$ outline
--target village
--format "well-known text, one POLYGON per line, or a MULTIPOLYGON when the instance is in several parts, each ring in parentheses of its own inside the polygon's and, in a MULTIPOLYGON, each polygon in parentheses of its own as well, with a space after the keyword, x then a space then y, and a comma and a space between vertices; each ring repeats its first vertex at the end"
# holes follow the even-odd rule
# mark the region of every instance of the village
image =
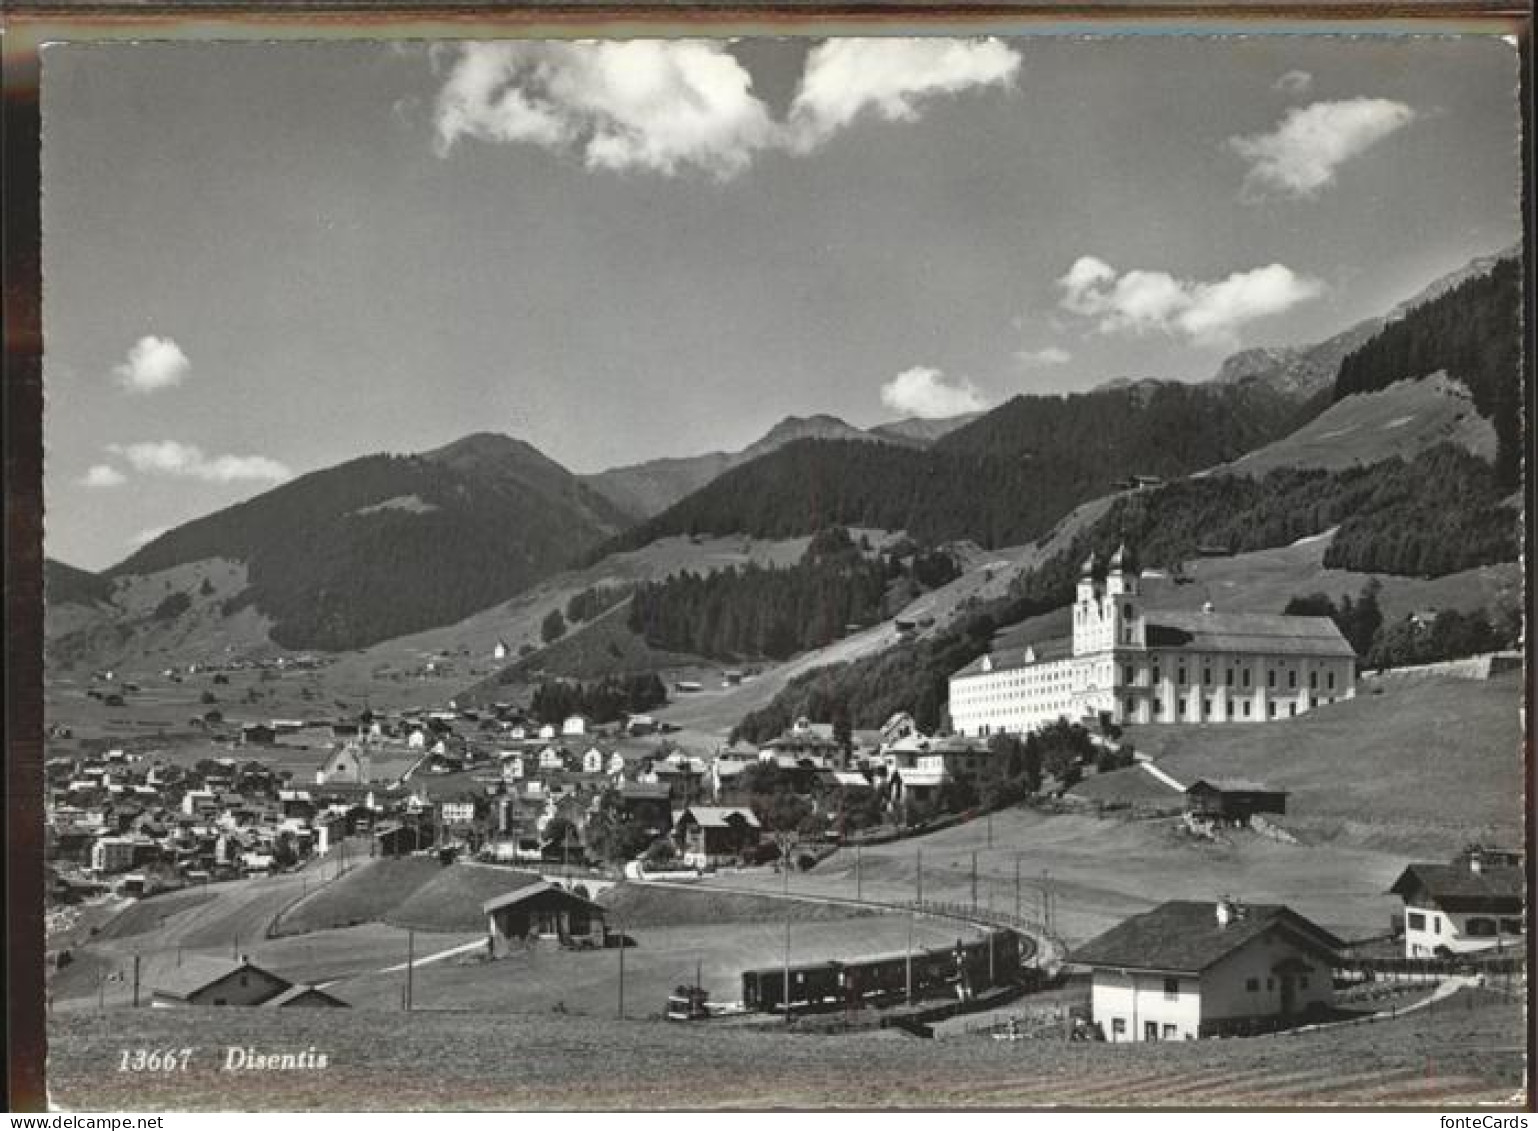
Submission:
MULTIPOLYGON (((259 933, 233 938, 223 956, 177 948, 175 964, 142 979, 137 949, 130 974, 99 970, 97 985, 79 983, 60 1009, 107 1003, 107 981, 122 1005, 377 1006, 374 992, 349 1000, 347 943, 316 972, 266 969, 247 950, 306 920, 307 909, 370 870, 419 860, 429 872, 477 869, 441 937, 454 945, 405 963, 528 960, 539 948, 619 950, 619 1011, 625 1013, 624 950, 651 947, 647 933, 626 924, 614 896, 635 889, 686 902, 712 889, 745 902, 747 918, 772 923, 784 913, 786 952, 772 963, 760 945, 738 955, 723 938, 712 987, 684 977, 666 998, 637 1004, 672 1021, 800 1015, 799 1023, 889 1025, 930 1033, 962 1014, 1002 1041, 1059 1034, 1113 1044, 1246 1035, 1395 1013, 1458 992, 1511 992, 1525 980, 1525 882, 1521 853, 1473 843, 1452 858, 1404 859, 1402 873, 1382 890, 1400 903, 1388 927, 1349 939, 1279 903, 1249 903, 1240 892, 1167 899, 1093 934, 1064 924, 1075 920, 1071 897, 1030 876, 1024 888, 1015 851, 1012 889, 980 895, 976 849, 969 883, 933 870, 926 900, 923 856, 928 840, 985 827, 987 849, 1013 812, 1093 814, 1101 819, 1132 807, 1196 847, 1245 835, 1287 842, 1288 791, 1236 776, 1205 775, 1182 783, 1127 741, 1111 710, 1120 697, 1073 680, 1020 678, 970 711, 994 711, 1001 724, 973 723, 973 734, 924 735, 905 712, 872 731, 803 718, 759 745, 739 741, 693 752, 654 714, 630 713, 605 724, 581 713, 538 719, 525 707, 499 703, 238 721, 218 715, 174 743, 138 736, 115 745, 55 727, 55 744, 77 748, 47 760, 47 835, 52 926, 87 949, 92 935, 70 934, 79 915, 106 906, 169 906, 177 899, 299 878, 259 933), (899 925, 906 919, 906 946, 883 951, 862 937, 861 919, 789 959, 791 913, 775 897, 836 903, 899 925), (862 854, 916 852, 912 892, 860 871, 862 854)), ((1137 577, 1112 572, 1109 593, 1086 565, 1073 638, 1059 650, 1094 673, 1100 654, 1165 632, 1135 601, 1137 577)), ((1166 692, 1209 719, 1221 617, 1208 614, 1207 656, 1166 657, 1166 692)), ((1313 639, 1300 628, 1284 638, 1305 643, 1276 658, 1293 701, 1327 711, 1295 668, 1318 637, 1336 666, 1339 634, 1326 622, 1313 639)), ((953 692, 979 675, 1024 670, 995 652, 953 677, 953 692)), ((94 672, 87 699, 139 694, 119 673, 94 672)), ((229 669, 190 665, 160 675, 227 687, 229 669)), ((278 660, 260 670, 314 673, 315 661, 278 660)), ((76 957, 62 942, 50 956, 57 981, 76 957)), ((1348 700, 1357 690, 1355 667, 1332 666, 1348 700)), ((1252 637, 1266 630, 1254 614, 1238 626, 1252 637)), ((675 697, 699 694, 699 682, 678 681, 675 697)), ((1159 687, 1130 665, 1127 684, 1159 687)))

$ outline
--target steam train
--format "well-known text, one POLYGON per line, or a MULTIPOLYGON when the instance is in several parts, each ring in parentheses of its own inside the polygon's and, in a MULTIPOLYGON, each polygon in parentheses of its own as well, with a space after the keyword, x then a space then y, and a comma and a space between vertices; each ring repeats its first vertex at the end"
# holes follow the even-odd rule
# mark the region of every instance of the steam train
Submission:
MULTIPOLYGON (((900 952, 856 960, 794 965, 789 968, 791 1010, 826 1010, 884 1004, 903 1000, 908 993, 910 960, 913 998, 952 996, 965 999, 991 987, 1013 984, 1019 979, 1022 956, 1021 936, 1011 930, 998 928, 970 942, 959 940, 952 946, 900 952)), ((767 967, 742 972, 742 1003, 748 1011, 775 1012, 784 1010, 786 971, 783 967, 767 967)))

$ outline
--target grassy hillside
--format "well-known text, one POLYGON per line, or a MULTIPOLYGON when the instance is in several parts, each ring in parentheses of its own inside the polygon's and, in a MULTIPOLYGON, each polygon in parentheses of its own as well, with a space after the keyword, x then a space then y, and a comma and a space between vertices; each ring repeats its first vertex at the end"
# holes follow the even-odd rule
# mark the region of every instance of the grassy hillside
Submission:
POLYGON ((472 932, 485 929, 485 918, 481 909, 484 902, 539 881, 537 875, 497 866, 471 863, 457 863, 445 868, 413 890, 382 916, 383 920, 392 926, 439 932, 472 932))
POLYGON ((1450 442, 1488 461, 1495 459, 1497 444, 1494 426, 1477 412, 1468 390, 1442 373, 1421 379, 1400 381, 1379 390, 1352 395, 1338 401, 1292 434, 1244 455, 1209 474, 1234 473, 1258 476, 1278 467, 1314 467, 1336 470, 1396 457, 1407 458, 1438 443, 1450 442))
POLYGON ((112 587, 109 579, 50 558, 44 558, 44 601, 50 605, 73 604, 88 605, 109 602, 111 597, 112 587))
POLYGON ((1370 679, 1360 684, 1357 697, 1290 719, 1251 725, 1192 724, 1129 728, 1128 739, 1183 784, 1208 775, 1258 779, 1290 792, 1285 823, 1311 841, 1339 841, 1400 851, 1420 859, 1442 859, 1473 839, 1519 844, 1523 835, 1521 677, 1515 673, 1483 682, 1440 677, 1370 679))
POLYGON ((432 857, 406 857, 369 859, 331 883, 305 898, 285 912, 279 922, 278 934, 293 935, 384 920, 391 911, 423 886, 437 878, 445 867, 432 857))

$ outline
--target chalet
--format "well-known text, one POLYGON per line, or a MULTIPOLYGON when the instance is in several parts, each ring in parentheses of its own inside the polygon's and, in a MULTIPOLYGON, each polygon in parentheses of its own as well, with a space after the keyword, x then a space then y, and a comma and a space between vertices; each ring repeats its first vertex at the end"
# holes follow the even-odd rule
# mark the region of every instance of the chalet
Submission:
POLYGON ((538 882, 487 901, 482 906, 487 919, 487 945, 492 958, 496 956, 500 940, 502 953, 507 953, 513 940, 527 943, 539 939, 557 939, 564 943, 593 942, 594 936, 603 937, 604 909, 592 901, 549 882, 538 882))
POLYGON ((1169 1040, 1244 1034, 1288 1027, 1329 1011, 1333 1003, 1332 974, 1341 940, 1282 905, 1243 905, 1224 899, 1215 903, 1173 900, 1123 922, 1069 954, 1069 960, 1092 970, 1092 1017, 1110 1042, 1169 1040))
POLYGON ((673 824, 673 836, 682 853, 684 864, 697 867, 707 867, 735 862, 744 852, 757 847, 761 836, 761 824, 749 808, 693 806, 684 810, 673 824))
POLYGON ((1198 780, 1186 789, 1186 811, 1194 817, 1226 823, 1247 824, 1253 815, 1268 813, 1278 815, 1285 815, 1287 792, 1270 788, 1261 783, 1241 779, 1212 778, 1198 780))
POLYGON ((244 957, 239 961, 200 956, 189 956, 169 971, 164 980, 153 988, 151 1004, 155 1007, 217 1006, 256 1006, 264 1004, 290 989, 292 983, 252 964, 244 957))
POLYGON ((1418 863, 1409 865, 1389 890, 1403 899, 1405 956, 1411 958, 1465 954, 1506 947, 1522 950, 1526 941, 1524 899, 1526 876, 1518 854, 1494 851, 1474 846, 1450 864, 1418 863))

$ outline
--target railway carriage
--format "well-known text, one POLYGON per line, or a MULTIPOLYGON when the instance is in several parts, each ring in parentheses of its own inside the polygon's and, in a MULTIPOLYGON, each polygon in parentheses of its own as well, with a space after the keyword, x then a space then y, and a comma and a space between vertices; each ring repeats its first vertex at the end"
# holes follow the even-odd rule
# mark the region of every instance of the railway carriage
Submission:
MULTIPOLYGON (((888 1003, 904 999, 908 991, 911 961, 912 991, 916 997, 944 995, 966 997, 993 986, 1011 984, 1018 980, 1021 951, 1019 935, 1010 930, 991 930, 982 937, 949 946, 885 954, 856 960, 801 964, 790 968, 790 1009, 811 1010, 888 1003)), ((781 967, 766 967, 742 972, 742 999, 745 1009, 773 1013, 784 1008, 785 970, 781 967)))

